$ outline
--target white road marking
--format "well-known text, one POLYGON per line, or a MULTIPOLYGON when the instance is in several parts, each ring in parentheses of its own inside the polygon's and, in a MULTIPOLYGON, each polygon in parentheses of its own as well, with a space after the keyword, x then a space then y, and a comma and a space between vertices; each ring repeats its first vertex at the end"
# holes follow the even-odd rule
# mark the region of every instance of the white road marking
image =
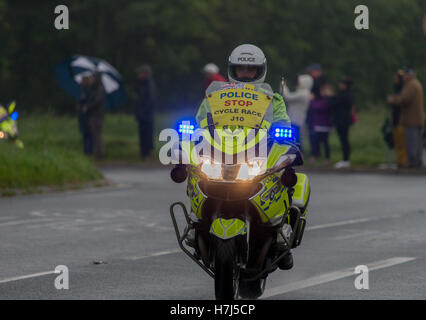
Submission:
POLYGON ((365 237, 369 236, 382 234, 380 231, 376 230, 367 230, 365 231, 364 231, 348 234, 341 236, 334 237, 331 239, 336 240, 348 240, 354 238, 358 238, 365 237))
MULTIPOLYGON (((355 267, 353 267, 337 271, 328 273, 292 283, 287 284, 277 287, 266 290, 262 297, 263 298, 267 298, 286 293, 322 284, 333 281, 352 276, 354 276, 355 267)), ((381 269, 404 263, 417 259, 413 257, 395 257, 389 259, 373 262, 367 265, 370 271, 381 269)))
POLYGON ((165 255, 174 254, 182 251, 180 250, 182 249, 175 249, 171 250, 167 250, 154 253, 142 256, 136 256, 124 258, 127 260, 138 260, 153 257, 161 256, 165 255))
POLYGON ((328 228, 341 226, 346 225, 362 223, 387 219, 401 218, 403 216, 401 215, 392 215, 390 216, 370 217, 341 221, 337 222, 324 224, 313 226, 307 226, 305 230, 315 230, 328 228))
POLYGON ((48 218, 39 218, 37 219, 21 220, 5 222, 4 223, 0 223, 0 227, 6 226, 23 224, 28 223, 35 223, 42 222, 51 221, 54 219, 48 218))
POLYGON ((46 216, 46 213, 38 211, 32 211, 29 213, 31 216, 44 217, 46 216))
POLYGON ((46 271, 48 272, 43 272, 32 274, 22 276, 14 277, 3 279, 0 280, 0 284, 9 282, 21 280, 38 277, 55 273, 55 271, 46 271))

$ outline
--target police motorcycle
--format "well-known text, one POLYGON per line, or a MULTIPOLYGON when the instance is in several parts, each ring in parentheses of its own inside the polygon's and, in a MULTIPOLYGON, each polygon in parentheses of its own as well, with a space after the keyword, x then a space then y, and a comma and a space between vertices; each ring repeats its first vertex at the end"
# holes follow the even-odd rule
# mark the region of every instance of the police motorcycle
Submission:
POLYGON ((0 143, 8 141, 14 143, 18 148, 23 149, 24 145, 22 141, 18 139, 19 131, 18 133, 17 120, 19 116, 18 111, 15 111, 16 104, 15 100, 9 104, 7 108, 0 105, 0 143))
POLYGON ((172 151, 177 161, 171 172, 172 181, 179 183, 187 182, 186 192, 189 199, 189 212, 184 203, 175 201, 170 207, 170 213, 180 248, 209 275, 214 279, 215 297, 219 300, 232 300, 240 298, 255 299, 263 294, 268 274, 278 269, 289 269, 283 262, 291 250, 301 244, 306 222, 310 192, 309 180, 305 174, 295 172, 294 167, 303 165, 303 159, 291 128, 276 126, 265 120, 265 113, 273 98, 272 90, 268 84, 253 85, 237 83, 224 83, 209 87, 206 94, 211 110, 199 125, 189 121, 184 121, 178 125, 180 136, 179 142, 172 151), (184 229, 177 218, 178 211, 183 213, 184 229))

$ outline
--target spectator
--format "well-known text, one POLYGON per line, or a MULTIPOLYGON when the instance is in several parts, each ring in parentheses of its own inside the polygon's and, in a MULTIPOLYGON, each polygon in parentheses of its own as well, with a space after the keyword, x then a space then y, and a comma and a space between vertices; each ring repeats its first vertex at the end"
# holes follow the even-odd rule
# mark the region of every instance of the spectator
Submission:
POLYGON ((104 158, 104 150, 102 134, 102 129, 104 117, 105 109, 105 102, 106 96, 104 88, 102 84, 100 74, 96 73, 89 77, 88 86, 89 84, 87 100, 82 108, 82 111, 87 114, 87 119, 89 128, 93 139, 94 155, 96 159, 100 159, 104 158))
MULTIPOLYGON (((391 105, 392 111, 392 118, 391 116, 392 122, 393 132, 392 136, 396 154, 397 166, 402 168, 408 166, 408 161, 406 148, 405 143, 404 128, 400 124, 400 115, 401 111, 399 107, 395 105, 391 105)), ((394 77, 394 94, 400 94, 402 90, 403 86, 403 74, 404 72, 401 68, 394 77)))
POLYGON ((93 155, 93 139, 91 131, 89 127, 88 118, 86 112, 83 112, 83 108, 87 102, 89 93, 90 85, 90 75, 84 75, 82 79, 81 85, 82 89, 82 94, 80 98, 79 103, 77 106, 79 129, 82 135, 83 141, 83 150, 84 154, 89 155, 93 155))
POLYGON ((140 154, 143 159, 149 156, 153 149, 153 134, 154 112, 157 102, 157 88, 152 76, 152 68, 148 65, 143 65, 136 70, 138 79, 136 91, 138 96, 135 109, 135 115, 138 122, 139 130, 139 136, 140 154))
POLYGON ((333 94, 333 90, 330 85, 324 84, 320 87, 320 91, 315 95, 313 101, 312 99, 310 103, 311 117, 311 124, 313 131, 313 141, 311 159, 312 163, 316 162, 320 154, 320 149, 321 145, 324 145, 325 159, 325 164, 329 164, 330 154, 330 150, 328 140, 329 133, 332 127, 332 122, 331 113, 329 105, 328 97, 333 94))
MULTIPOLYGON (((322 67, 319 63, 315 63, 308 66, 306 70, 313 79, 313 84, 311 90, 311 100, 316 96, 320 96, 320 87, 328 82, 323 73, 322 67)), ((306 119, 307 126, 309 131, 309 137, 311 148, 312 150, 316 144, 315 139, 315 133, 312 127, 312 115, 311 113, 312 109, 308 108, 306 119)))
POLYGON ((310 65, 306 69, 313 79, 313 83, 311 91, 314 96, 319 96, 320 94, 320 90, 321 86, 327 83, 327 79, 323 73, 322 67, 319 63, 315 63, 310 65))
POLYGON ((304 74, 306 75, 298 75, 298 84, 295 92, 290 92, 287 86, 283 86, 283 95, 285 100, 287 104, 287 111, 289 116, 291 120, 292 126, 295 131, 296 137, 298 142, 301 143, 301 133, 306 121, 307 109, 308 111, 310 100, 310 94, 313 82, 312 76, 304 74))
POLYGON ((219 73, 219 69, 218 66, 212 63, 209 63, 204 66, 203 71, 205 76, 204 83, 204 92, 208 87, 213 81, 221 81, 226 82, 227 80, 219 73))
POLYGON ((423 152, 422 130, 424 126, 424 95, 422 86, 416 77, 413 69, 409 68, 404 68, 403 81, 403 87, 401 93, 397 95, 394 94, 387 97, 387 103, 401 107, 400 108, 400 124, 404 129, 405 141, 408 160, 408 166, 411 168, 418 168, 422 166, 422 150, 423 152))
POLYGON ((350 126, 352 123, 352 115, 353 105, 354 101, 351 89, 353 83, 351 79, 344 77, 339 81, 338 86, 339 90, 338 94, 329 99, 333 119, 333 123, 336 128, 337 133, 339 138, 342 150, 343 156, 343 160, 336 163, 334 168, 345 168, 350 167, 350 153, 349 130, 350 126))

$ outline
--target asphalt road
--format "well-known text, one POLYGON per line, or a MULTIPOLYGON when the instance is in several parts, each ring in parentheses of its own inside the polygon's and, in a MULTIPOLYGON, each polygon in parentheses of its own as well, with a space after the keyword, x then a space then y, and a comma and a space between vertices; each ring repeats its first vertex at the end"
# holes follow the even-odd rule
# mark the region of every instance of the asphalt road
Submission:
MULTIPOLYGON (((185 200, 185 187, 171 182, 166 169, 129 169, 117 168, 104 170, 105 176, 118 182, 118 186, 76 191, 5 198, 0 198, 0 299, 214 299, 213 280, 183 253, 179 251, 169 214, 170 202, 185 200), (69 289, 57 290, 54 281, 59 275, 53 272, 60 265, 65 265, 69 271, 69 289)), ((313 192, 311 199, 308 226, 302 245, 294 251, 295 267, 289 271, 276 271, 268 277, 264 299, 426 299, 426 176, 403 175, 311 173, 310 177, 313 192), (355 289, 356 278, 355 268, 361 265, 368 266, 368 289, 355 289)))

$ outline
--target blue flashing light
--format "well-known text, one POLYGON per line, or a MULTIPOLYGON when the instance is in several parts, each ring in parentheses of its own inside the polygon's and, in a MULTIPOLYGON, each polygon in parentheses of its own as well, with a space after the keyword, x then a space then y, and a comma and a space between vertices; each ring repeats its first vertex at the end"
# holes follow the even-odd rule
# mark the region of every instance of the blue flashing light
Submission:
POLYGON ((11 120, 16 121, 18 119, 19 115, 17 111, 14 111, 10 116, 11 120))
POLYGON ((188 121, 183 121, 178 124, 178 130, 179 134, 193 134, 194 132, 195 126, 188 121))
POLYGON ((271 130, 271 134, 274 139, 278 142, 280 143, 284 143, 286 141, 290 142, 294 142, 295 136, 295 132, 293 128, 287 127, 273 127, 271 130))
POLYGON ((290 128, 276 128, 275 131, 275 137, 279 139, 284 138, 292 138, 293 134, 292 129, 290 128))

